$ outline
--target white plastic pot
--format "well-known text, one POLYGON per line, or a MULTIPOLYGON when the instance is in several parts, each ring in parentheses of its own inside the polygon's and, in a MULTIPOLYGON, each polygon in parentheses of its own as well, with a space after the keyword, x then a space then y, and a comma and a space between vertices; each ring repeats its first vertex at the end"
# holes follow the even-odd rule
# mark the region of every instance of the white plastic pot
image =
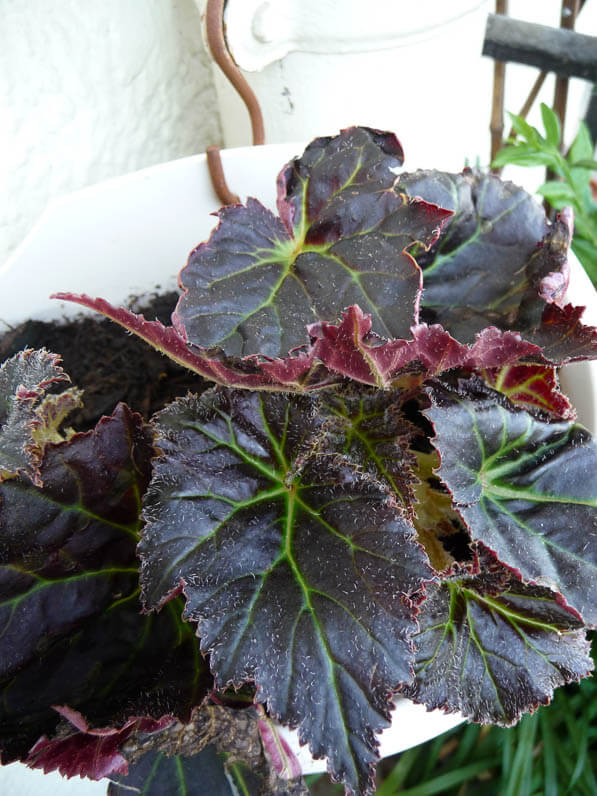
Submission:
MULTIPOLYGON (((0 271, 0 330, 30 318, 46 320, 80 313, 80 307, 48 300, 49 293, 63 290, 99 295, 117 304, 130 296, 148 293, 159 287, 167 290, 175 286, 177 274, 190 251, 198 242, 207 238, 216 221, 210 214, 219 206, 210 184, 204 154, 167 163, 96 185, 51 203, 27 239, 0 271)), ((273 209, 275 204, 275 178, 283 163, 303 150, 302 144, 283 144, 226 150, 221 154, 229 184, 244 199, 251 194, 273 209)), ((392 726, 381 735, 381 756, 392 755, 444 732, 462 721, 460 715, 446 715, 440 711, 429 712, 405 699, 398 699, 392 726)), ((105 793, 105 783, 71 780, 68 784, 57 775, 43 775, 17 764, 0 769, 0 792, 26 794, 105 793)), ((574 377, 564 377, 567 391, 580 410, 579 417, 593 431, 597 426, 597 363, 584 363, 563 369, 574 377)), ((584 272, 574 262, 571 294, 579 304, 590 304, 586 320, 597 325, 597 296, 584 272)), ((295 733, 282 728, 281 733, 286 737, 306 773, 325 771, 325 761, 313 761, 306 747, 300 747, 295 733)))

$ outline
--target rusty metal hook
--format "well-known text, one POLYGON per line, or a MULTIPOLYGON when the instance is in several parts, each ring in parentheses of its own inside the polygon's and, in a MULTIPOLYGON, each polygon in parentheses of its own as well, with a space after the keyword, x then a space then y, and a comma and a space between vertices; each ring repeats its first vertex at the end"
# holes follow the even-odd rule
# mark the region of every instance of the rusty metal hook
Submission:
MULTIPOLYGON (((228 49, 225 37, 224 22, 224 12, 225 0, 208 0, 205 15, 207 41, 214 60, 236 90, 245 104, 249 113, 252 129, 253 145, 264 145, 265 138, 263 118, 260 106, 256 96, 232 58, 228 49)), ((209 146, 206 151, 208 168, 214 189, 221 202, 225 205, 239 203, 239 197, 231 191, 226 182, 219 147, 215 146, 209 146)))

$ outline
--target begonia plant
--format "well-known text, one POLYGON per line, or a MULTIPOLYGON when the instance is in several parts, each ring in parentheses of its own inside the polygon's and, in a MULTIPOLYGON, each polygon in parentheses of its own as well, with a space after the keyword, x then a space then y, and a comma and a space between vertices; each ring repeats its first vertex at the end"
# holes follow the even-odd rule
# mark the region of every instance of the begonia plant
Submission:
POLYGON ((297 761, 275 726, 289 725, 351 795, 373 793, 379 732, 390 724, 396 695, 479 722, 509 726, 550 700, 556 687, 589 675, 593 666, 585 631, 597 625, 597 445, 558 386, 559 365, 597 357, 597 331, 581 324, 582 309, 565 303, 572 218, 565 209, 552 222, 527 192, 482 171, 402 173, 402 150, 394 134, 353 127, 334 137, 318 138, 279 172, 276 216, 256 199, 222 208, 210 239, 193 250, 179 277, 181 292, 170 327, 86 295, 55 294, 98 311, 215 385, 173 401, 148 421, 122 404, 86 433, 66 429, 69 412, 85 398, 70 386, 57 354, 28 349, 5 363, 0 371, 0 572, 1 760, 110 780, 110 793, 125 793, 126 783, 152 794, 184 782, 188 793, 304 793, 297 761))

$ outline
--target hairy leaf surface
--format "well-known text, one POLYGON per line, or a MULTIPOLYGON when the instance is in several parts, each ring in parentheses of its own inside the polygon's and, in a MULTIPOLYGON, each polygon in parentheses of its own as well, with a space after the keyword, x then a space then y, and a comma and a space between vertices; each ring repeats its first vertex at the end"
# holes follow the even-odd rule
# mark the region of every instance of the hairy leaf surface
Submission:
POLYGON ((419 615, 421 629, 416 638, 415 683, 404 690, 407 695, 431 709, 440 707, 450 712, 461 711, 467 719, 482 723, 495 723, 507 726, 516 722, 522 714, 550 701, 554 688, 571 681, 576 681, 590 673, 593 665, 582 622, 558 602, 557 596, 547 588, 523 584, 504 568, 497 564, 482 574, 470 574, 463 570, 441 583, 431 587, 419 615))
POLYGON ((434 407, 426 412, 435 427, 436 437, 433 442, 441 457, 440 477, 449 488, 472 537, 493 550, 504 564, 518 571, 525 580, 548 586, 556 591, 593 626, 597 622, 597 447, 587 429, 569 422, 543 422, 496 399, 496 394, 475 399, 437 389, 432 392, 434 407))
POLYGON ((217 390, 176 402, 159 414, 157 444, 163 455, 156 461, 144 513, 147 523, 140 546, 144 600, 148 607, 159 607, 182 582, 187 602, 186 616, 198 622, 203 649, 211 653, 211 665, 220 685, 255 680, 261 697, 283 722, 296 727, 316 757, 328 756, 331 771, 345 781, 350 792, 367 791, 376 754, 375 733, 388 724, 390 689, 410 679, 410 635, 415 627, 413 602, 430 573, 424 553, 387 490, 357 468, 328 451, 321 436, 321 405, 311 398, 217 390))
POLYGON ((185 715, 213 683, 200 655, 193 628, 179 618, 183 606, 173 604, 160 617, 140 614, 137 551, 141 496, 149 480, 152 440, 147 426, 123 404, 108 418, 103 418, 93 431, 72 436, 68 442, 47 446, 39 471, 44 487, 33 485, 25 476, 0 483, 0 744, 4 761, 23 757, 42 733, 52 734, 59 720, 51 705, 70 705, 101 726, 125 720, 136 711, 158 717, 170 711, 185 715))
POLYGON ((492 175, 466 170, 461 174, 451 174, 435 171, 422 171, 401 175, 398 188, 454 211, 454 216, 444 227, 440 238, 430 251, 417 254, 416 258, 424 273, 423 319, 440 324, 461 342, 472 343, 477 333, 490 324, 502 329, 519 332, 525 339, 544 347, 544 357, 555 363, 594 356, 597 352, 597 333, 576 323, 559 308, 568 283, 569 272, 567 258, 573 220, 564 210, 553 225, 549 225, 542 209, 525 190, 492 175), (559 310, 559 324, 550 323, 546 314, 553 303, 559 310))
POLYGON ((425 248, 434 241, 449 212, 420 200, 412 200, 394 191, 395 169, 402 161, 402 152, 395 136, 364 128, 351 128, 332 138, 317 138, 302 155, 284 168, 278 180, 279 219, 253 198, 244 206, 229 206, 219 211, 219 224, 208 241, 195 248, 179 278, 184 290, 172 319, 175 327, 190 343, 201 347, 220 346, 227 355, 246 356, 256 354, 279 357, 308 342, 305 325, 319 321, 336 322, 344 308, 355 303, 372 316, 373 331, 388 338, 405 336, 416 318, 421 285, 419 268, 405 249, 418 241, 425 248))
POLYGON ((490 368, 483 371, 483 377, 489 386, 507 396, 510 401, 517 406, 530 410, 537 410, 557 418, 566 419, 574 419, 575 414, 568 399, 560 392, 556 369, 550 366, 529 363, 505 366, 501 368, 490 368))
POLYGON ((334 449, 344 454, 390 488, 396 499, 413 516, 414 489, 417 479, 414 473, 417 463, 416 457, 409 447, 413 439, 422 434, 421 430, 408 420, 401 410, 404 402, 408 396, 397 390, 384 392, 347 389, 343 391, 328 391, 320 397, 325 408, 339 421, 333 426, 328 426, 327 433, 333 433, 336 441, 334 449))
POLYGON ((80 392, 74 389, 67 389, 59 395, 46 395, 47 389, 56 384, 70 381, 69 377, 60 366, 60 357, 44 350, 27 349, 4 362, 0 368, 0 481, 21 473, 27 475, 32 481, 39 483, 39 467, 44 445, 47 441, 57 442, 61 440, 58 431, 66 415, 79 404, 80 392))

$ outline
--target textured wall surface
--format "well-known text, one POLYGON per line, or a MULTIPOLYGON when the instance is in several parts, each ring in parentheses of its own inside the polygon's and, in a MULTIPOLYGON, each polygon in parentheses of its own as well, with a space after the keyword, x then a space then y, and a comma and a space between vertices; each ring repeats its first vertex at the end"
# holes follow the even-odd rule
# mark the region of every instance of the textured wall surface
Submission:
POLYGON ((168 160, 203 151, 208 145, 220 143, 221 135, 211 72, 201 39, 200 18, 193 0, 0 0, 0 266, 29 230, 50 198, 114 176, 168 160))

